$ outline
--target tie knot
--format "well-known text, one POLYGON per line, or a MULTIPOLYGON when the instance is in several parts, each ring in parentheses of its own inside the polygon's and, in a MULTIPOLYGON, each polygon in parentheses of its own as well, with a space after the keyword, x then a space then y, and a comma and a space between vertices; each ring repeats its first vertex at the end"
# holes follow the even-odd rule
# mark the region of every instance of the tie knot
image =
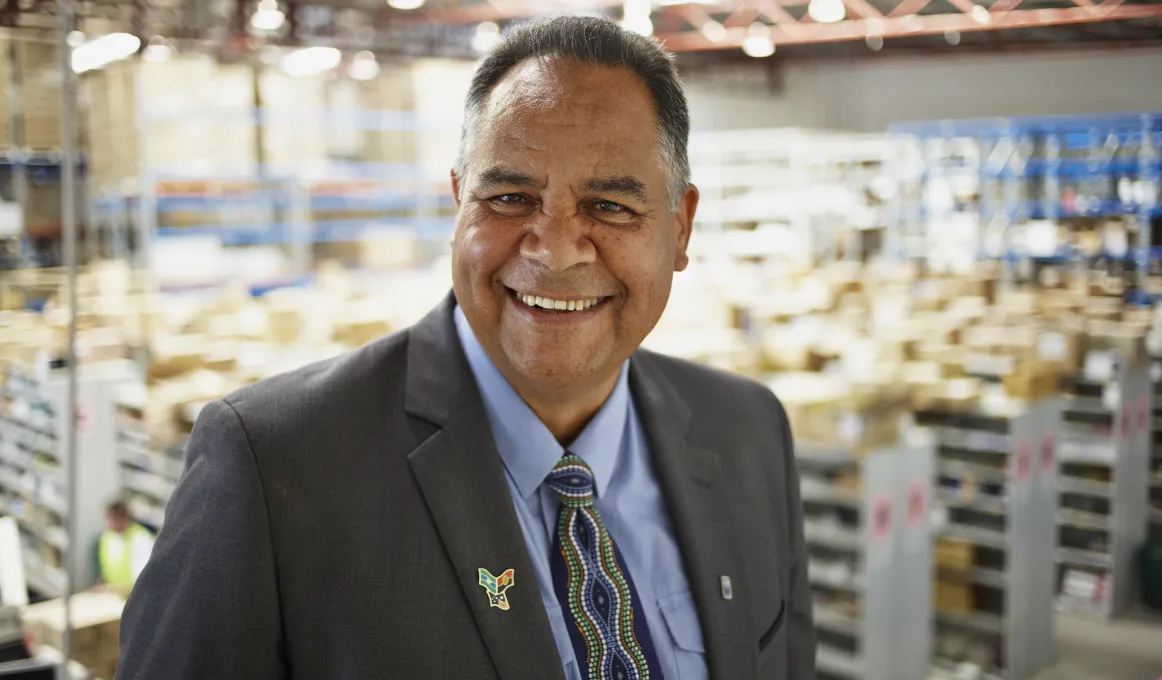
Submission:
POLYGON ((549 486, 557 495, 563 505, 570 507, 588 507, 593 505, 594 501, 595 480, 592 472, 588 465, 579 457, 573 454, 565 454, 556 465, 548 477, 549 486))

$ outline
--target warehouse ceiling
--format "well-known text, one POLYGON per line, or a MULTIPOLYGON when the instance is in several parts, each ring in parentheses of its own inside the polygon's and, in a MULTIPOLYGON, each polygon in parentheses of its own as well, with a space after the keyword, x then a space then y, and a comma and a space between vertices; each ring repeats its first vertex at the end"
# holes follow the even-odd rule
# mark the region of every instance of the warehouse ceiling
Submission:
MULTIPOLYGON (((777 54, 775 62, 798 58, 838 57, 855 58, 905 52, 942 53, 1162 46, 1162 0, 723 0, 719 3, 634 0, 430 0, 411 10, 393 8, 405 0, 272 0, 285 15, 285 24, 274 30, 256 31, 250 21, 259 0, 79 0, 76 4, 79 28, 90 34, 119 30, 135 33, 145 41, 154 36, 210 46, 229 57, 257 54, 266 45, 326 44, 348 50, 370 49, 385 57, 437 56, 471 58, 478 54, 472 43, 482 27, 505 26, 543 14, 570 12, 604 15, 619 19, 649 17, 645 25, 692 69, 777 54)), ((54 29, 55 0, 0 0, 0 26, 54 29)))

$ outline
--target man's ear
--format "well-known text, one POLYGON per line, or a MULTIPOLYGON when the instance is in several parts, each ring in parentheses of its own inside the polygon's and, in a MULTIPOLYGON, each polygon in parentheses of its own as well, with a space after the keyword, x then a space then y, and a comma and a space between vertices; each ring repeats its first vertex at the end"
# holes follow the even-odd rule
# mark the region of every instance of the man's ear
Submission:
POLYGON ((451 186, 454 198, 454 199, 459 210, 461 204, 460 183, 460 179, 457 174, 455 169, 450 170, 451 186))
POLYGON ((675 253, 674 271, 678 272, 682 271, 687 267, 689 260, 687 253, 688 244, 691 237, 694 219, 700 195, 696 185, 688 185, 676 212, 675 217, 677 243, 675 253))

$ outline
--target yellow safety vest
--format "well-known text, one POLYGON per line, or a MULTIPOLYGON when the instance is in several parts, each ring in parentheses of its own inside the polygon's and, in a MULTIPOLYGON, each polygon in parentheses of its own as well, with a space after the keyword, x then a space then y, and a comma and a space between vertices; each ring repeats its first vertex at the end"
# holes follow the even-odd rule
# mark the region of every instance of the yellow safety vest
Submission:
POLYGON ((102 534, 99 547, 99 560, 102 578, 105 583, 116 587, 131 588, 135 580, 133 572, 131 553, 131 547, 135 539, 144 534, 149 537, 149 531, 140 525, 134 523, 129 525, 125 532, 119 535, 115 532, 107 531, 102 534))

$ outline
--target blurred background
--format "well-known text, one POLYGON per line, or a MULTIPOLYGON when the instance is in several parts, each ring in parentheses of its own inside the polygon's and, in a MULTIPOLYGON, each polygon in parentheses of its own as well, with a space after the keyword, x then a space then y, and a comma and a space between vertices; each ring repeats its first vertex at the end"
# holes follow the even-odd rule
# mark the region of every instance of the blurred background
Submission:
POLYGON ((1162 577, 1162 459, 1156 448, 1154 398, 1162 373, 1162 332, 1154 306, 1162 288, 1162 4, 1156 0, 724 0, 717 2, 454 0, 1 0, 0 10, 0 512, 0 658, 72 656, 76 676, 112 679, 121 596, 131 586, 181 471, 185 440, 202 404, 253 381, 345 351, 416 321, 450 289, 448 243, 456 213, 447 177, 458 147, 463 100, 476 58, 514 24, 552 11, 604 15, 657 38, 676 54, 692 112, 691 165, 702 196, 688 270, 677 277, 670 305, 646 346, 766 381, 786 404, 796 434, 823 678, 879 680, 954 678, 1145 680, 1162 674, 1162 577), (59 597, 78 592, 69 642, 59 597))

